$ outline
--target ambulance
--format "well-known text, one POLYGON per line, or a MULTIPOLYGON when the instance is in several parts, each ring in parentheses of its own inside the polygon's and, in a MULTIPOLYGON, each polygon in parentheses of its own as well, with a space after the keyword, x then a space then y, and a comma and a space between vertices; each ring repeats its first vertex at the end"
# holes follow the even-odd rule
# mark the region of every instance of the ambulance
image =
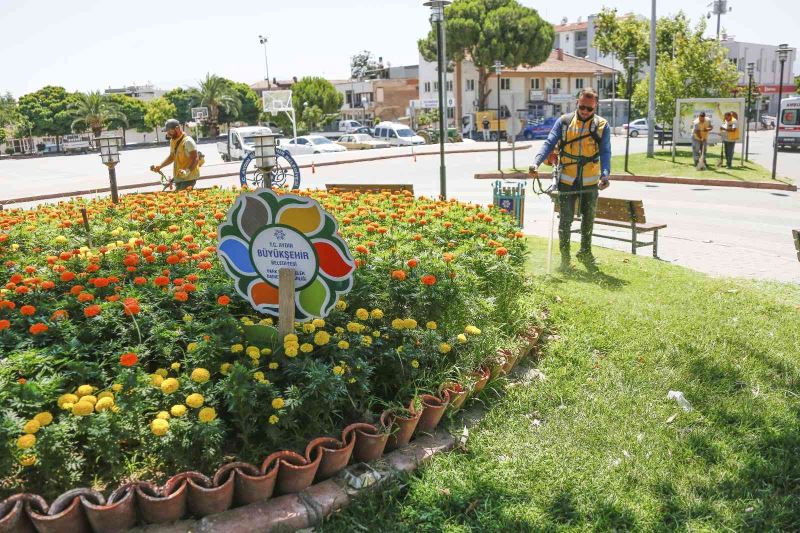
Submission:
POLYGON ((800 97, 792 97, 781 100, 780 110, 778 117, 778 130, 776 139, 778 149, 784 148, 800 148, 800 97))

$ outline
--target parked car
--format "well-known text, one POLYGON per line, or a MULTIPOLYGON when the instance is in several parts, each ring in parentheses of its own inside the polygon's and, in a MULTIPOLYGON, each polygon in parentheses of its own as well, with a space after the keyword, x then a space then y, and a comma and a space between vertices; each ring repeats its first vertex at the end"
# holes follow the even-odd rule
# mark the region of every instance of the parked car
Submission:
POLYGON ((310 135, 308 136, 300 136, 295 139, 291 139, 281 142, 280 147, 287 150, 292 155, 314 154, 340 152, 347 151, 347 148, 330 140, 325 137, 318 135, 310 135))
POLYGON ((391 146, 389 143, 381 140, 374 139, 371 135, 362 133, 363 134, 355 134, 345 135, 338 139, 337 143, 345 147, 349 150, 358 150, 380 148, 387 148, 391 146))
POLYGON ((417 134, 407 126, 401 123, 386 122, 382 122, 375 127, 374 138, 387 141, 391 146, 400 146, 421 145, 425 144, 425 139, 417 134))
POLYGON ((547 137, 558 119, 558 117, 552 117, 535 121, 528 121, 521 133, 522 137, 527 140, 538 139, 547 137))
POLYGON ((776 124, 777 118, 774 116, 765 115, 761 115, 761 119, 760 119, 762 127, 766 129, 774 129, 776 124))
MULTIPOLYGON (((638 137, 640 134, 647 135, 649 128, 648 124, 647 119, 637 119, 628 124, 622 124, 623 131, 627 132, 630 127, 630 137, 638 137)), ((662 126, 657 124, 655 127, 656 132, 663 130, 662 126)))
POLYGON ((366 126, 363 126, 359 128, 350 133, 361 134, 367 134, 374 137, 374 129, 366 126))
POLYGON ((339 122, 339 132, 346 133, 352 133, 363 126, 359 121, 353 120, 343 120, 339 122))
POLYGON ((85 154, 93 150, 92 144, 93 144, 89 136, 85 134, 67 134, 62 137, 62 150, 66 153, 81 153, 85 154))

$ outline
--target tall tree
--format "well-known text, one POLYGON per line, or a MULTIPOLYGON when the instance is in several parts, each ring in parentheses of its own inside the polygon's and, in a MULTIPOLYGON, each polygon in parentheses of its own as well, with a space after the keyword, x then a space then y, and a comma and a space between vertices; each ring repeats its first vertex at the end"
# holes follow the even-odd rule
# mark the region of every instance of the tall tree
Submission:
POLYGON ((5 95, 0 95, 0 143, 4 143, 10 132, 10 129, 15 125, 19 118, 16 99, 12 96, 10 92, 6 92, 5 95))
POLYGON ((24 95, 18 100, 18 110, 20 115, 26 119, 26 125, 30 126, 30 135, 39 136, 44 136, 48 135, 59 136, 70 133, 73 119, 69 108, 76 98, 74 94, 67 93, 63 87, 53 86, 47 86, 37 91, 24 95))
POLYGON ((126 120, 112 119, 108 122, 108 129, 122 129, 123 133, 123 143, 125 143, 126 134, 126 130, 130 128, 142 133, 152 130, 146 126, 144 122, 144 117, 146 110, 146 106, 144 102, 136 98, 122 94, 111 94, 108 98, 117 108, 126 120))
POLYGON ((800 93, 800 76, 796 76, 798 77, 795 77, 796 91, 798 93, 800 93))
MULTIPOLYGON (((554 31, 552 25, 541 18, 536 10, 521 5, 515 0, 455 0, 445 11, 446 58, 453 61, 472 60, 478 72, 478 95, 479 109, 485 109, 487 97, 491 94, 487 81, 495 60, 499 60, 506 66, 530 65, 534 66, 543 62, 549 57, 554 41, 554 31)), ((418 48, 425 60, 435 62, 437 57, 435 26, 425 38, 418 40, 418 48)))
POLYGON ((380 62, 376 60, 371 52, 367 50, 364 50, 351 57, 351 79, 376 79, 380 77, 383 66, 380 62))
POLYGON ((300 130, 315 130, 329 122, 339 115, 345 97, 327 80, 320 77, 307 77, 302 79, 292 87, 292 104, 296 114, 302 124, 300 130))
POLYGON ((163 97, 175 106, 175 115, 168 118, 174 118, 183 123, 191 121, 191 108, 199 106, 201 98, 199 92, 194 88, 187 89, 177 88, 164 93, 163 97))
POLYGON ((595 36, 593 44, 599 52, 605 55, 614 54, 619 61, 623 62, 624 69, 625 90, 623 94, 627 94, 627 88, 631 80, 628 80, 629 71, 625 63, 626 57, 632 54, 638 58, 633 72, 634 80, 641 64, 647 64, 649 56, 649 24, 645 19, 640 19, 633 15, 618 17, 616 9, 604 8, 597 16, 595 20, 595 36))
POLYGON ((219 135, 219 124, 220 110, 223 110, 230 115, 234 113, 237 117, 241 109, 241 105, 237 93, 230 85, 228 80, 216 75, 207 74, 205 79, 201 80, 199 84, 198 91, 200 95, 200 105, 209 108, 209 123, 211 135, 215 137, 219 135))
POLYGON ((176 106, 164 96, 149 101, 146 105, 146 111, 144 117, 144 124, 151 129, 155 128, 157 142, 159 139, 159 131, 166 121, 171 118, 175 118, 177 115, 176 106))
POLYGON ((120 110, 117 104, 112 101, 109 96, 96 92, 91 92, 87 93, 78 93, 75 100, 69 108, 74 119, 71 125, 72 129, 78 129, 82 126, 91 130, 95 138, 100 137, 104 128, 107 128, 112 121, 117 121, 117 123, 127 124, 127 119, 120 110))
POLYGON ((262 109, 261 101, 258 95, 247 84, 233 81, 228 79, 224 79, 227 84, 238 99, 240 104, 238 108, 232 109, 230 113, 223 108, 220 110, 219 123, 226 123, 236 121, 240 121, 249 124, 254 124, 258 122, 262 109))

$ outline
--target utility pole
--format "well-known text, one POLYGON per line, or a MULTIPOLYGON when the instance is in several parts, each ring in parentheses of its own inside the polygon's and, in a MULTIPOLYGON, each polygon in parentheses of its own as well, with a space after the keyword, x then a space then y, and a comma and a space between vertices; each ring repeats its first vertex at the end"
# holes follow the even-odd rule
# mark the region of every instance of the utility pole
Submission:
POLYGON ((717 16, 717 26, 716 31, 717 41, 720 37, 721 23, 721 15, 726 14, 731 11, 732 11, 732 7, 728 7, 728 0, 715 0, 710 4, 708 4, 708 7, 712 7, 712 11, 707 14, 707 18, 711 18, 712 14, 717 16))
POLYGON ((259 41, 264 47, 265 62, 266 76, 265 78, 268 82, 268 86, 270 85, 270 81, 268 67, 267 44, 268 38, 259 34, 259 41))
POLYGON ((656 0, 652 0, 650 28, 650 56, 649 60, 650 64, 649 93, 648 130, 647 153, 648 158, 654 158, 654 142, 656 114, 655 109, 656 105, 655 101, 656 79, 656 0))

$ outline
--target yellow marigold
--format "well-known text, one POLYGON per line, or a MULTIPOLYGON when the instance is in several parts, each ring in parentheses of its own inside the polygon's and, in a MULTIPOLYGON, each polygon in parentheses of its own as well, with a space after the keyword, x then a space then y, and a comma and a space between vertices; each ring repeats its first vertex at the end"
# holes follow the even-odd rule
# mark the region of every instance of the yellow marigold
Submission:
POLYGON ((417 326, 417 321, 413 319, 409 318, 408 318, 403 321, 405 329, 415 329, 417 326))
POLYGON ((155 373, 163 378, 165 378, 168 376, 168 372, 166 369, 162 368, 158 368, 155 372, 155 373))
POLYGON ((347 304, 342 300, 341 299, 337 301, 336 306, 337 309, 342 311, 346 309, 347 308, 347 304))
POLYGON ((112 392, 108 391, 101 391, 97 396, 98 400, 108 397, 112 399, 113 401, 114 397, 114 396, 112 392))
POLYGON ((94 406, 97 402, 97 397, 93 395, 86 395, 79 400, 79 402, 87 402, 93 405, 94 406))
POLYGON ((404 324, 404 320, 399 318, 392 319, 391 326, 395 329, 401 330, 405 328, 404 324))
POLYGON ((193 319, 192 315, 187 314, 183 316, 182 319, 186 324, 191 323, 193 319))
POLYGON ((333 374, 336 375, 340 376, 344 374, 345 372, 344 368, 342 366, 336 365, 338 366, 334 366, 332 370, 333 374))
POLYGON ((66 393, 68 394, 63 394, 59 397, 57 401, 58 407, 64 409, 64 405, 68 403, 73 404, 77 402, 79 398, 76 394, 66 393))
POLYGON ((268 364, 269 369, 274 370, 279 368, 279 364, 276 362, 272 362, 268 364))
POLYGON ((169 394, 173 393, 178 390, 179 386, 179 381, 174 378, 167 378, 161 383, 160 387, 161 391, 165 394, 169 394))
POLYGON ((367 320, 369 317, 369 313, 366 309, 362 308, 358 308, 355 314, 356 316, 359 320, 367 320))
POLYGON ((444 354, 449 353, 452 349, 450 345, 446 343, 441 343, 439 346, 439 351, 444 354))
POLYGON ((109 397, 105 397, 98 400, 94 407, 96 412, 101 412, 106 410, 110 410, 114 405, 114 399, 109 397))
POLYGON ((121 392, 123 388, 122 384, 116 383, 117 384, 113 384, 111 388, 113 392, 117 393, 121 392))
POLYGON ((438 327, 436 322, 434 321, 428 321, 426 324, 426 328, 430 330, 436 330, 437 328, 438 327))
POLYGON ((53 419, 53 415, 49 412, 41 412, 36 415, 32 418, 39 423, 42 428, 52 423, 53 419))
POLYGON ((243 351, 244 350, 244 346, 241 344, 235 344, 231 346, 231 352, 234 353, 239 353, 243 351))
POLYGON ((285 406, 285 402, 282 398, 278 397, 273 399, 271 403, 272 407, 272 408, 277 410, 282 408, 285 406))
POLYGON ((372 336, 376 338, 380 338, 381 336, 381 332, 377 330, 375 330, 372 332, 372 336))
POLYGON ((246 354, 247 356, 252 358, 256 358, 260 357, 260 350, 258 347, 254 346, 249 346, 246 350, 246 354))
POLYGON ((192 380, 198 383, 204 383, 209 380, 210 374, 208 370, 204 368, 197 368, 192 371, 191 376, 192 380))
POLYGON ((35 455, 25 455, 21 457, 20 456, 19 462, 21 466, 27 467, 31 466, 35 464, 37 459, 35 455))
POLYGON ((87 416, 91 414, 94 410, 94 406, 91 402, 78 401, 72 408, 72 414, 78 416, 87 416))
POLYGON ((202 406, 204 402, 204 397, 198 393, 194 393, 187 396, 185 403, 190 407, 194 408, 198 408, 202 406))
POLYGON ((278 423, 279 419, 279 417, 275 415, 271 415, 268 420, 270 425, 271 424, 273 425, 278 423))
POLYGON ((272 350, 269 348, 263 348, 260 352, 260 354, 264 356, 268 356, 272 354, 272 350))
POLYGON ((175 371, 179 371, 181 367, 181 364, 178 362, 173 362, 170 366, 171 369, 175 371))
POLYGON ((292 346, 293 347, 285 348, 285 355, 290 358, 295 357, 298 355, 298 347, 292 346))
POLYGON ((457 336, 457 340, 462 343, 466 343, 467 341, 467 339, 465 335, 464 334, 460 334, 458 335, 457 336))
POLYGON ((175 404, 177 405, 173 405, 170 409, 170 414, 174 417, 181 417, 185 415, 187 411, 187 409, 185 405, 181 404, 175 404))
POLYGON ((283 340, 284 344, 288 342, 298 342, 298 338, 296 334, 287 334, 284 338, 283 340))
POLYGON ((336 326, 335 330, 337 334, 341 334, 345 331, 344 328, 336 326))
POLYGON ((288 341, 284 343, 284 347, 285 349, 292 348, 299 348, 299 344, 300 345, 298 341, 288 341))
POLYGON ((380 309, 377 308, 372 310, 370 314, 371 318, 379 320, 383 318, 384 316, 384 312, 380 309))
POLYGON ((82 385, 80 386, 79 386, 76 392, 78 398, 88 395, 92 394, 94 390, 94 387, 90 385, 82 385))
POLYGON ((304 343, 300 346, 300 350, 304 353, 309 353, 313 351, 313 345, 309 343, 304 343))
POLYGON ((348 344, 350 343, 344 340, 342 340, 338 342, 337 346, 341 349, 348 349, 350 345, 348 344))
POLYGON ((169 430, 169 422, 163 419, 157 418, 151 422, 150 426, 151 432, 157 436, 162 436, 166 434, 169 430))
POLYGON ((209 407, 205 407, 199 411, 198 417, 201 423, 207 423, 212 421, 217 417, 216 412, 214 408, 209 407))
POLYGON ((26 434, 19 437, 17 441, 17 448, 21 450, 29 449, 35 445, 36 441, 36 437, 31 434, 26 434))
POLYGON ((24 424, 23 429, 23 433, 28 434, 34 434, 40 430, 41 424, 37 420, 33 419, 33 420, 28 421, 24 424))
POLYGON ((156 418, 159 419, 165 420, 169 420, 171 417, 170 413, 166 411, 161 411, 157 413, 156 418))
POLYGON ((187 350, 190 354, 191 353, 197 350, 199 346, 200 345, 196 342, 192 342, 187 345, 187 350))
POLYGON ((362 330, 363 326, 363 325, 360 324, 355 322, 349 322, 347 325, 347 330, 350 332, 354 333, 358 333, 362 330))
POLYGON ((261 320, 259 322, 260 325, 264 325, 269 326, 273 325, 273 319, 268 317, 261 320))
POLYGON ((416 369, 417 368, 419 368, 419 361, 415 359, 413 359, 410 364, 411 364, 412 367, 416 369))
POLYGON ((74 404, 68 402, 63 404, 62 409, 71 412, 73 408, 74 404))
POLYGON ((317 328, 321 328, 325 326, 325 322, 323 319, 319 318, 314 318, 311 323, 317 328))
POLYGON ((304 323, 302 327, 303 332, 308 334, 309 333, 313 333, 316 329, 316 328, 313 323, 304 323))
POLYGON ((328 344, 330 340, 330 334, 325 331, 320 330, 316 333, 314 337, 314 343, 318 345, 318 346, 322 346, 328 344))
POLYGON ((350 384, 352 384, 356 382, 357 381, 355 377, 353 377, 348 380, 349 385, 350 384))
POLYGON ((261 371, 257 371, 253 373, 253 378, 257 381, 264 381, 265 379, 265 374, 261 371))
POLYGON ((220 366, 220 371, 223 375, 227 375, 232 367, 232 363, 222 363, 220 366))
POLYGON ((465 333, 471 335, 479 335, 481 332, 481 330, 475 326, 469 325, 465 327, 465 333))
POLYGON ((150 377, 150 381, 152 386, 156 387, 160 387, 164 379, 163 377, 157 374, 151 374, 150 377))
POLYGON ((368 336, 361 336, 361 344, 364 346, 371 346, 372 342, 372 337, 368 336))

